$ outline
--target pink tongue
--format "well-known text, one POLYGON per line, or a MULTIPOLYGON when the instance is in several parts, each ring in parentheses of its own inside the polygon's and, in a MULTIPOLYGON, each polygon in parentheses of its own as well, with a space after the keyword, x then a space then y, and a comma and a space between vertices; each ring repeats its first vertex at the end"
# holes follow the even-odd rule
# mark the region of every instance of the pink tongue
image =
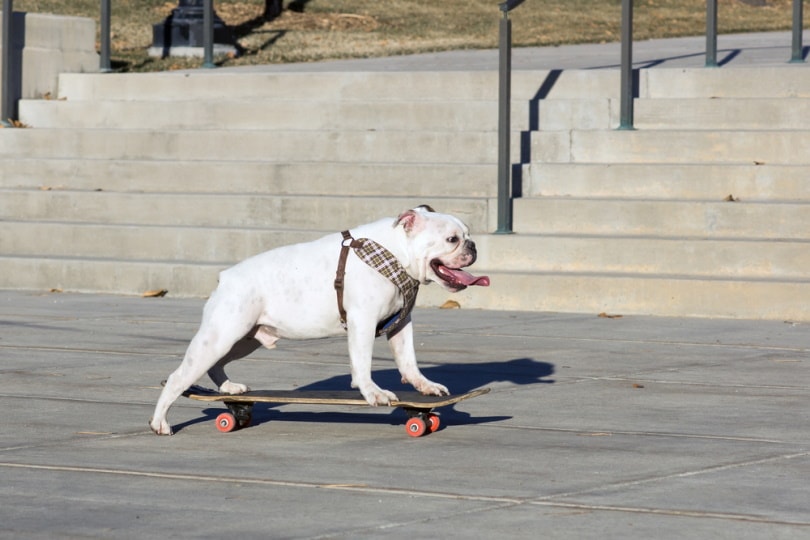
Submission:
POLYGON ((475 285, 480 286, 490 286, 490 280, 488 276, 483 276, 477 277, 463 270, 457 269, 452 269, 442 265, 442 273, 450 274, 457 282, 467 286, 471 286, 475 285))

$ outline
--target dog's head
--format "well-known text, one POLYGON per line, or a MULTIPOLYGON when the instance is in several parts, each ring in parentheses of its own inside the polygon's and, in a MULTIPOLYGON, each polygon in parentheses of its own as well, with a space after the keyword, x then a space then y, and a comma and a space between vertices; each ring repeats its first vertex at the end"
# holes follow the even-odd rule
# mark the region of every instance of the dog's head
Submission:
POLYGON ((475 243, 470 239, 468 227, 459 219, 451 215, 435 212, 431 207, 424 205, 402 213, 395 222, 394 227, 402 227, 410 245, 412 258, 410 268, 418 275, 414 275, 421 283, 438 282, 450 291, 457 292, 471 285, 488 286, 490 282, 487 276, 477 277, 461 269, 476 262, 477 254, 475 243))

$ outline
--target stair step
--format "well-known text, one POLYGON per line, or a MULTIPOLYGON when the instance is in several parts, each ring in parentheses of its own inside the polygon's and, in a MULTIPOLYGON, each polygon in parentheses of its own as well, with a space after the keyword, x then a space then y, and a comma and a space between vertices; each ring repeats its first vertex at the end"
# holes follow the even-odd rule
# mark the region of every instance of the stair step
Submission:
POLYGON ((807 299, 810 294, 810 280, 707 279, 668 275, 543 273, 491 272, 491 287, 468 289, 452 296, 434 287, 421 288, 419 303, 425 306, 435 306, 450 298, 456 300, 463 308, 558 312, 603 313, 618 315, 650 315, 680 317, 708 317, 715 318, 792 320, 797 321, 807 320, 807 299))
POLYGON ((783 202, 754 203, 738 202, 675 201, 620 199, 528 198, 514 200, 514 230, 527 233, 545 234, 588 235, 658 236, 700 238, 771 239, 810 240, 810 204, 783 202))
MULTIPOLYGON (((717 277, 803 279, 810 264, 810 243, 805 241, 741 240, 693 240, 653 237, 619 237, 540 235, 495 235, 479 234, 474 237, 478 246, 479 257, 474 269, 476 273, 497 272, 544 272, 666 274, 711 278, 717 277)), ((6 233, 2 248, 5 255, 67 257, 80 253, 85 257, 104 259, 174 261, 196 261, 228 266, 253 255, 284 245, 313 240, 336 230, 288 230, 212 227, 187 227, 6 221, 3 226, 6 233)))
MULTIPOLYGON (((564 312, 659 315, 686 317, 717 317, 798 320, 806 320, 806 299, 810 293, 810 280, 697 279, 678 276, 640 276, 633 274, 512 273, 499 272, 490 274, 492 285, 486 288, 474 287, 453 295, 435 284, 420 288, 417 306, 435 307, 452 298, 464 308, 564 312)), ((74 292, 119 293, 126 291, 134 294, 156 289, 166 289, 174 297, 207 296, 215 288, 218 274, 223 268, 216 264, 193 264, 180 262, 124 261, 105 259, 13 257, 0 256, 0 287, 10 289, 46 290, 55 289, 74 292)))
POLYGON ((810 240, 787 241, 736 239, 690 239, 666 237, 652 237, 561 235, 512 234, 508 235, 481 235, 476 238, 479 255, 475 270, 483 272, 492 271, 529 272, 610 273, 649 275, 676 275, 707 278, 728 277, 734 279, 805 279, 810 265, 810 240))
MULTIPOLYGON (((220 99, 216 100, 132 101, 93 101, 23 100, 19 103, 19 118, 25 125, 35 128, 86 128, 176 130, 220 130, 224 128, 239 130, 366 130, 463 131, 496 131, 498 127, 498 101, 445 100, 348 102, 336 100, 286 100, 262 98, 250 100, 220 99)), ((512 105, 512 125, 518 127, 527 123, 528 107, 527 101, 515 101, 512 105)))
MULTIPOLYGON (((639 129, 724 130, 732 129, 747 130, 772 129, 776 127, 783 129, 806 129, 810 122, 810 98, 675 98, 647 99, 634 99, 634 128, 639 129)), ((536 108, 537 118, 522 120, 518 114, 517 125, 533 125, 544 131, 569 130, 603 130, 616 129, 620 122, 620 99, 548 99, 539 102, 536 108)))
POLYGON ((101 223, 48 222, 3 221, 5 236, 2 242, 2 252, 6 255, 37 257, 45 254, 49 257, 70 257, 80 254, 85 258, 98 259, 174 261, 193 261, 197 263, 229 266, 256 254, 284 245, 313 240, 333 231, 260 229, 256 228, 194 227, 138 225, 117 225, 101 223))
POLYGON ((0 189, 0 219, 35 221, 183 226, 216 227, 242 227, 284 229, 340 230, 376 220, 386 216, 397 216, 405 210, 423 204, 430 204, 465 221, 473 231, 484 231, 488 229, 487 218, 488 200, 472 198, 432 199, 399 197, 362 197, 276 196, 257 194, 143 193, 94 192, 50 190, 0 189))
MULTIPOLYGON (((342 72, 260 72, 220 69, 206 70, 110 74, 60 74, 58 98, 69 100, 146 100, 165 101, 188 100, 216 100, 226 96, 232 99, 301 99, 312 100, 337 99, 345 101, 403 101, 441 99, 476 100, 498 100, 498 71, 342 72)), ((511 85, 513 99, 526 101, 546 97, 597 97, 606 95, 615 97, 619 95, 619 72, 614 70, 514 70, 511 85)))
POLYGON ((336 162, 396 163, 497 163, 497 132, 323 131, 292 131, 212 130, 198 131, 79 129, 0 129, 0 158, 63 158, 108 159, 199 160, 226 160, 233 161, 262 159, 270 162, 322 160, 336 162))
POLYGON ((810 72, 802 65, 785 64, 781 66, 757 66, 714 69, 698 68, 676 69, 649 69, 640 71, 640 98, 687 98, 778 97, 786 98, 799 97, 810 98, 810 72))
POLYGON ((497 195, 496 164, 442 164, 364 163, 315 161, 299 162, 233 161, 130 160, 21 158, 4 161, 0 171, 0 186, 57 189, 151 192, 250 193, 285 195, 359 196, 376 195, 415 197, 452 197, 461 194, 467 197, 492 197, 497 195))
POLYGON ((810 164, 810 154, 806 150, 810 145, 810 130, 772 130, 611 130, 581 130, 531 133, 531 162, 612 163, 726 163, 749 164, 810 164))
POLYGON ((806 165, 782 165, 670 163, 643 163, 639 164, 617 163, 535 163, 525 166, 523 177, 523 195, 527 197, 540 196, 561 197, 608 198, 688 199, 721 201, 730 195, 742 201, 777 200, 810 202, 806 165))

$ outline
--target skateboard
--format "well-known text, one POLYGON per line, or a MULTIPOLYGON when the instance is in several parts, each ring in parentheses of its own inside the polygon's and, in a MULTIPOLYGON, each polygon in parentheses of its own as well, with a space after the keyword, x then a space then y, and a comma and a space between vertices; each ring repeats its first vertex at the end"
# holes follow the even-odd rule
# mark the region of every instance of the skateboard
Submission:
MULTIPOLYGON (((226 433, 250 425, 254 403, 368 406, 364 398, 357 391, 328 391, 306 390, 279 391, 259 390, 234 395, 218 393, 218 391, 194 385, 184 392, 183 396, 196 400, 209 402, 220 401, 227 405, 228 411, 219 414, 216 420, 216 426, 219 431, 226 433)), ((413 438, 437 431, 440 425, 439 415, 432 413, 433 409, 446 406, 491 392, 488 387, 461 394, 442 396, 429 396, 414 392, 397 392, 399 399, 390 403, 391 407, 403 409, 409 415, 405 426, 407 434, 413 438)))

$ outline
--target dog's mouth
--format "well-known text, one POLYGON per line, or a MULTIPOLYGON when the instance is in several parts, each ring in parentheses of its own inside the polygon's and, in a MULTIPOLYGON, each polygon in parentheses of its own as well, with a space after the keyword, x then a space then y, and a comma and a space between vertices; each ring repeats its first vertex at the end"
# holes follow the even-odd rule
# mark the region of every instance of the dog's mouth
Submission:
POLYGON ((447 287, 457 291, 463 290, 469 286, 490 286, 490 280, 488 276, 475 276, 461 269, 456 269, 445 266, 439 259, 433 259, 430 264, 434 274, 442 280, 447 287))

